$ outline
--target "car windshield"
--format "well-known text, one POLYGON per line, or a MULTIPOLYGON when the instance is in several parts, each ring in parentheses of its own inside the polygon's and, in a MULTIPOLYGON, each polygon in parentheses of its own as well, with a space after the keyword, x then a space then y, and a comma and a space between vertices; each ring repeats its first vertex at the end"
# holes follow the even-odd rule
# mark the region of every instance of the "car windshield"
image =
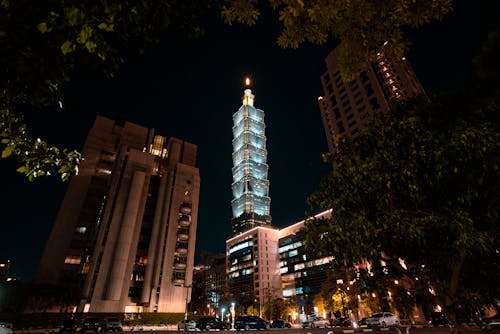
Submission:
POLYGON ((377 318, 379 318, 383 316, 383 314, 381 313, 377 313, 373 315, 372 316, 372 317, 377 318))

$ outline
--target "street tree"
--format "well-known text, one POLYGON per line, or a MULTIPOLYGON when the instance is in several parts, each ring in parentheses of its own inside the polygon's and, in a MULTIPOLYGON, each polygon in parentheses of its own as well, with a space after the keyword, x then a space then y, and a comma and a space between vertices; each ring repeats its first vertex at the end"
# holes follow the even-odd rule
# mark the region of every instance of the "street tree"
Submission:
POLYGON ((0 130, 2 158, 16 158, 19 166, 17 171, 26 175, 31 181, 40 176, 59 173, 63 181, 78 172, 78 164, 83 160, 79 152, 52 146, 40 138, 34 138, 30 133, 26 115, 36 112, 45 111, 57 113, 65 108, 65 87, 76 71, 98 71, 110 77, 115 75, 124 61, 125 55, 131 52, 141 53, 148 47, 159 42, 161 35, 167 31, 183 32, 190 37, 202 34, 201 14, 206 14, 211 1, 188 2, 175 0, 104 1, 84 1, 76 2, 54 1, 1 0, 0 5, 0 83, 0 130))
MULTIPOLYGON (((41 176, 58 173, 64 181, 78 171, 78 164, 83 160, 79 152, 52 146, 41 138, 34 138, 25 115, 32 112, 62 110, 65 106, 65 86, 71 79, 76 71, 97 70, 111 77, 115 75, 131 50, 141 53, 165 37, 165 32, 182 32, 189 36, 201 36, 207 25, 207 19, 220 14, 228 25, 237 22, 253 25, 267 6, 253 0, 184 1, 180 0, 123 0, 66 2, 54 1, 0 0, 0 57, 2 61, 0 68, 0 130, 2 158, 15 158, 18 162, 18 171, 33 180, 41 176)), ((321 0, 308 1, 282 0, 271 0, 268 5, 278 13, 278 19, 283 25, 283 30, 277 42, 280 47, 297 47, 304 42, 323 43, 331 37, 339 39, 341 44, 341 70, 345 78, 351 77, 375 59, 376 54, 385 42, 384 51, 387 58, 400 58, 409 45, 402 31, 406 28, 417 28, 427 23, 441 19, 452 9, 452 0, 386 1, 343 0, 334 2, 321 0)))
MULTIPOLYGON (((385 55, 389 60, 400 59, 409 48, 409 42, 404 33, 405 29, 419 28, 424 25, 434 21, 441 21, 452 9, 453 0, 425 0, 421 1, 407 0, 388 0, 382 1, 348 0, 331 1, 323 0, 269 0, 270 7, 277 13, 283 29, 277 40, 278 46, 296 48, 306 42, 322 44, 333 38, 340 40, 339 51, 339 68, 344 79, 351 79, 374 62, 382 47, 385 55)), ((263 10, 259 8, 260 2, 256 0, 225 0, 222 10, 223 17, 228 24, 239 23, 253 25, 257 23, 263 10)))
POLYGON ((499 198, 500 190, 500 137, 499 124, 495 121, 500 109, 491 99, 477 99, 466 93, 432 99, 417 99, 403 102, 393 107, 391 112, 374 114, 354 143, 344 139, 339 140, 340 157, 339 166, 322 180, 319 191, 311 195, 308 200, 311 210, 333 208, 331 219, 311 220, 305 226, 306 244, 332 253, 337 261, 354 267, 367 262, 381 267, 380 284, 385 280, 386 284, 395 278, 421 284, 434 293, 455 324, 458 314, 473 314, 492 304, 499 295, 498 291, 500 250, 499 198))

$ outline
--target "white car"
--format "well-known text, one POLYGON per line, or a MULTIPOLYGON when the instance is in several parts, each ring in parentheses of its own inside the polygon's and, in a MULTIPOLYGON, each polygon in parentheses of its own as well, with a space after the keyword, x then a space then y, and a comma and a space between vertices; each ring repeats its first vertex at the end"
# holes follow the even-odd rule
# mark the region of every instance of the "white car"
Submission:
POLYGON ((366 319, 366 323, 368 327, 372 327, 375 326, 379 327, 398 326, 400 322, 398 317, 395 315, 389 312, 379 312, 381 313, 376 313, 374 314, 370 317, 366 319))
POLYGON ((11 334, 13 333, 12 329, 13 327, 12 323, 4 322, 0 322, 0 334, 11 334))
POLYGON ((186 320, 182 320, 178 325, 178 330, 180 331, 186 329, 184 330, 191 331, 196 331, 197 329, 196 325, 197 325, 196 321, 194 320, 190 320, 184 321, 186 320))
POLYGON ((309 327, 310 328, 319 328, 321 327, 326 328, 330 325, 329 320, 318 317, 313 317, 315 318, 312 318, 302 324, 302 327, 305 328, 309 327))

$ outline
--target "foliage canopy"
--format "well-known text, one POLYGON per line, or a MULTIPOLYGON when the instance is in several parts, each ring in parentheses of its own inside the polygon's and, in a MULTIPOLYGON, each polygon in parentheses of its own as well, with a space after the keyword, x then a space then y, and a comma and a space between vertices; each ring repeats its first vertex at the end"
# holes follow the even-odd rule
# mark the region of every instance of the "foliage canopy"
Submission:
MULTIPOLYGON (((303 1, 299 0, 269 0, 270 7, 278 13, 279 20, 283 25, 283 29, 277 41, 279 46, 296 48, 306 42, 323 44, 333 37, 340 41, 339 68, 344 79, 352 79, 369 65, 376 60, 376 55, 384 45, 384 53, 388 59, 400 59, 408 48, 409 43, 404 34, 404 30, 410 28, 418 28, 433 21, 441 21, 452 9, 453 0, 425 0, 421 1, 405 0, 368 1, 364 0, 340 0, 336 1, 320 0, 303 1)), ((226 0, 222 10, 223 17, 229 25, 235 22, 251 25, 256 24, 261 14, 258 0, 226 0)))
POLYGON ((495 120, 500 108, 490 100, 476 101, 466 95, 445 97, 429 102, 425 99, 402 102, 390 112, 375 114, 355 142, 341 141, 340 149, 341 163, 322 182, 319 190, 308 199, 312 212, 316 208, 333 208, 333 215, 331 219, 306 223, 306 237, 308 244, 333 253, 337 261, 352 267, 365 263, 383 263, 385 276, 388 280, 405 279, 436 291, 443 298, 441 303, 451 311, 476 309, 489 304, 498 296, 497 283, 500 279, 499 263, 500 255, 499 233, 500 137, 499 125, 495 120))
MULTIPOLYGON (((2 158, 15 157, 21 166, 18 170, 32 180, 38 176, 59 173, 64 181, 78 170, 78 165, 82 158, 79 152, 50 147, 43 139, 33 139, 23 118, 27 112, 64 109, 64 84, 70 80, 75 69, 97 69, 112 77, 124 61, 124 54, 133 49, 143 52, 147 46, 159 42, 165 31, 183 32, 191 36, 203 35, 207 17, 218 11, 228 25, 237 22, 252 25, 256 23, 265 6, 256 0, 226 0, 210 1, 154 0, 150 1, 112 0, 103 2, 87 1, 74 2, 54 1, 0 0, 0 7, 0 95, 2 158)), ((278 20, 283 23, 283 30, 277 42, 282 47, 297 47, 304 42, 325 43, 331 35, 341 41, 341 69, 344 77, 352 76, 371 62, 385 41, 390 41, 383 50, 387 57, 401 57, 408 45, 402 32, 405 27, 418 27, 434 20, 439 20, 451 10, 452 0, 396 1, 368 1, 360 0, 324 1, 269 0, 269 6, 278 13, 278 20)))

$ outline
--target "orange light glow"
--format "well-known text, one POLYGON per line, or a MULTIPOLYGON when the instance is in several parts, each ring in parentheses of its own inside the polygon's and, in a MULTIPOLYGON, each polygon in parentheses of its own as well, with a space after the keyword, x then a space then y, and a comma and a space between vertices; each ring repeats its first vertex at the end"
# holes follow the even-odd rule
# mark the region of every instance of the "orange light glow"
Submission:
POLYGON ((245 84, 247 87, 250 86, 250 78, 247 77, 245 81, 245 84))

